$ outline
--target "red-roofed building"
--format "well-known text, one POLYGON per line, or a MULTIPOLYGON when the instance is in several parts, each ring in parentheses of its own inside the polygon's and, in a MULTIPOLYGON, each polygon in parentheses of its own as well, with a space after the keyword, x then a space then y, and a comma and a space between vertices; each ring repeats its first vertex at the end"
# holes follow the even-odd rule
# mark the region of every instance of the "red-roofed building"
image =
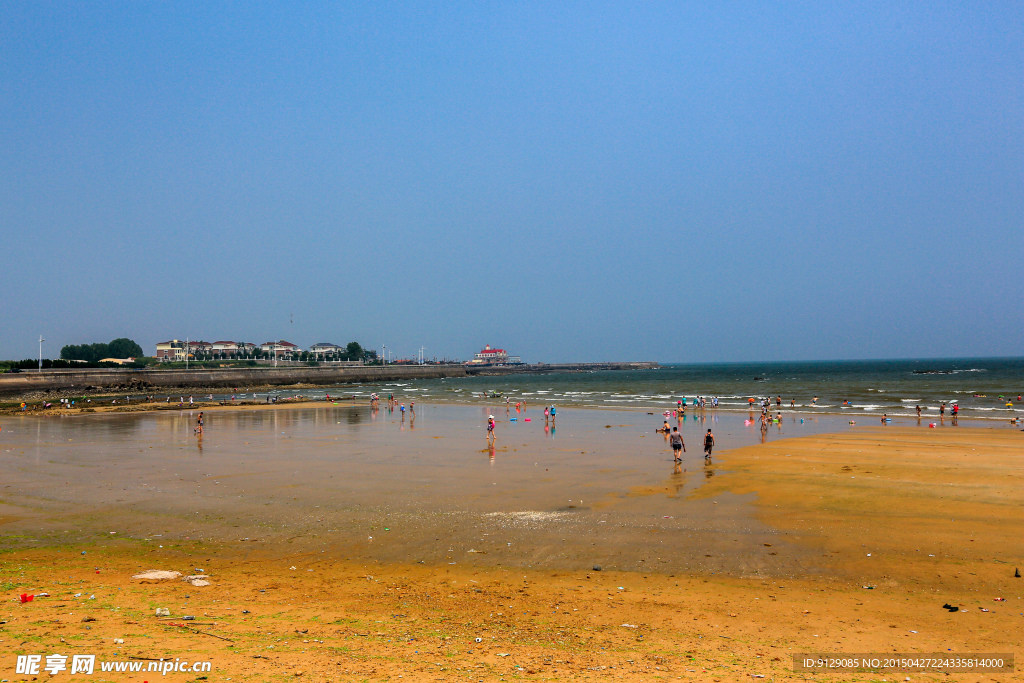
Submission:
POLYGON ((296 345, 286 341, 281 340, 276 342, 267 342, 261 345, 260 349, 265 352, 269 353, 278 358, 286 358, 296 353, 301 353, 303 350, 296 345))
POLYGON ((509 356, 504 349, 493 349, 487 344, 485 348, 475 355, 473 360, 467 361, 467 364, 482 365, 494 365, 517 364, 521 363, 519 356, 509 356))

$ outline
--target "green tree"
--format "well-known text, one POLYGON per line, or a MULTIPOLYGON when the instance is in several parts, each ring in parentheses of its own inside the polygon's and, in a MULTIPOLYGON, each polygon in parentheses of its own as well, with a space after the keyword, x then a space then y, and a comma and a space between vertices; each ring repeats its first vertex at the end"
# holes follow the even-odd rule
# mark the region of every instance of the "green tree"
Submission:
POLYGON ((354 361, 364 360, 363 359, 365 355, 365 351, 358 342, 353 341, 348 343, 346 347, 345 356, 347 360, 354 361))
POLYGON ((111 341, 107 346, 108 357, 123 358, 133 358, 140 357, 144 355, 143 349, 133 340, 126 338, 119 338, 111 341))

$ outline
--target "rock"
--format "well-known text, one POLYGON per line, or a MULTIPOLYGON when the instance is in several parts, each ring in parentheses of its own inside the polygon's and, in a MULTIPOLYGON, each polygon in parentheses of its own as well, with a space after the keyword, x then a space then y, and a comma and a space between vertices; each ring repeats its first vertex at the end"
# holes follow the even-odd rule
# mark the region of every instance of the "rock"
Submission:
POLYGON ((117 644, 123 644, 124 642, 124 640, 120 638, 116 638, 118 639, 114 639, 114 643, 117 644))
POLYGON ((176 579, 182 575, 180 572, 164 570, 150 570, 132 576, 133 579, 140 580, 146 582, 156 582, 176 579))
POLYGON ((602 571, 602 569, 600 565, 594 565, 593 567, 593 571, 597 572, 602 571))
POLYGON ((189 576, 185 576, 182 580, 194 586, 201 587, 210 585, 210 582, 208 581, 209 575, 191 575, 189 576))
POLYGON ((170 612, 168 608, 160 607, 162 608, 156 608, 155 613, 157 617, 170 617, 170 612))
POLYGON ((85 616, 80 620, 83 622, 92 622, 96 621, 96 618, 92 616, 85 616))

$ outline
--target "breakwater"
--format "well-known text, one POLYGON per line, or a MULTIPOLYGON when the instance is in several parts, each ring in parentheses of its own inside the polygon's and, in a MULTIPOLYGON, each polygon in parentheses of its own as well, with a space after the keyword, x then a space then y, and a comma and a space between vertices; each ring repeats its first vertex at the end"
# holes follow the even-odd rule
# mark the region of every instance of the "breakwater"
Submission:
POLYGON ((10 400, 50 395, 89 394, 108 392, 125 392, 142 393, 153 390, 189 390, 208 389, 251 390, 258 387, 274 387, 304 385, 328 386, 342 384, 417 379, 431 379, 463 377, 474 375, 500 375, 526 373, 569 372, 586 372, 599 370, 658 368, 657 363, 578 363, 574 364, 546 364, 507 366, 425 365, 348 366, 335 367, 316 366, 278 368, 268 367, 200 369, 110 369, 50 370, 0 374, 0 398, 10 400))

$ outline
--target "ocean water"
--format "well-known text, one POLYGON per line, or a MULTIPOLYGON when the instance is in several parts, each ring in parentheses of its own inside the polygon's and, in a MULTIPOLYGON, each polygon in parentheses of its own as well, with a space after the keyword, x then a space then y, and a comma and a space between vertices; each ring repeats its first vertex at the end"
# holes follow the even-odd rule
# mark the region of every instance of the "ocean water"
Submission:
MULTIPOLYGON (((866 415, 916 416, 915 406, 920 405, 924 416, 938 416, 941 403, 945 401, 947 417, 954 402, 959 404, 961 417, 1003 420, 1024 415, 1024 401, 1017 400, 1024 392, 1024 358, 690 364, 667 365, 654 370, 538 374, 395 382, 342 386, 326 389, 327 394, 365 396, 392 393, 402 401, 484 403, 525 400, 532 406, 548 404, 584 407, 665 410, 685 397, 689 406, 697 396, 719 397, 719 411, 748 412, 750 398, 771 397, 774 411, 776 397, 781 396, 783 412, 795 408, 804 413, 866 415)), ((305 395, 318 395, 324 391, 306 391, 305 395)))

